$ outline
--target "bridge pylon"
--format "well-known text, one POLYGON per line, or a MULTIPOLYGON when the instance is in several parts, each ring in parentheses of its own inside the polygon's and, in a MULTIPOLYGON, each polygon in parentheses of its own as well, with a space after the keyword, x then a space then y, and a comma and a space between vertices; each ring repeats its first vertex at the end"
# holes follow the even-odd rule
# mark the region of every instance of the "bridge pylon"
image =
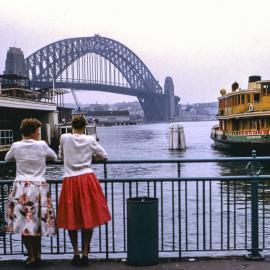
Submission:
POLYGON ((157 96, 153 97, 149 97, 147 96, 143 98, 138 98, 144 112, 144 115, 145 121, 149 122, 168 121, 170 120, 169 113, 169 96, 163 95, 158 97, 157 96))

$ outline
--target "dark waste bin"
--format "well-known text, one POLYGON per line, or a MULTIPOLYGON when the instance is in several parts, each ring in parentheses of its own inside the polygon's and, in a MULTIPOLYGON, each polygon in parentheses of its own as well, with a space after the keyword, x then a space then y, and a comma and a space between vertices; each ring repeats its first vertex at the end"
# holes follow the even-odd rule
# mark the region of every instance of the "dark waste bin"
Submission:
POLYGON ((127 199, 127 263, 131 265, 145 266, 149 265, 153 265, 158 263, 158 198, 142 197, 133 198, 127 199))

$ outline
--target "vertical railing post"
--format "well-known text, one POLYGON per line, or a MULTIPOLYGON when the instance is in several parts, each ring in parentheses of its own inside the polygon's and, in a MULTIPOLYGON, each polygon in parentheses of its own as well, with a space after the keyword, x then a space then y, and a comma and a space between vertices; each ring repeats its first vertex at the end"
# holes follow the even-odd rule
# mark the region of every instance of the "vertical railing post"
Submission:
POLYGON ((251 186, 250 184, 251 192, 251 249, 251 253, 246 256, 250 259, 255 260, 260 260, 264 257, 260 254, 259 249, 259 228, 258 223, 259 225, 258 204, 258 181, 256 172, 256 168, 255 164, 256 160, 256 151, 252 149, 252 157, 253 159, 250 164, 251 186))
MULTIPOLYGON (((178 229, 179 239, 178 243, 179 249, 179 258, 183 257, 182 256, 182 239, 181 235, 182 231, 181 220, 181 183, 178 179, 178 210, 178 214, 179 230, 178 229)), ((181 176, 181 171, 180 162, 177 162, 177 175, 179 179, 181 176)))
MULTIPOLYGON (((106 260, 110 259, 109 258, 109 241, 108 236, 109 238, 108 233, 108 223, 105 224, 106 236, 106 260)), ((108 197, 107 199, 108 196, 107 183, 106 179, 107 181, 107 170, 106 161, 104 161, 104 171, 105 187, 105 196, 107 201, 108 201, 108 197)))
MULTIPOLYGON (((5 197, 3 185, 1 185, 1 208, 0 212, 1 216, 0 215, 1 223, 2 223, 1 226, 2 227, 1 230, 1 236, 3 236, 3 244, 4 256, 7 252, 6 239, 6 236, 4 230, 4 224, 5 210, 5 206, 4 208, 5 203, 4 199, 5 197)), ((9 190, 8 187, 8 183, 7 186, 7 190, 9 190)), ((12 243, 11 244, 12 246, 12 243)))
POLYGON ((181 177, 181 171, 180 162, 177 162, 177 174, 178 178, 181 177))

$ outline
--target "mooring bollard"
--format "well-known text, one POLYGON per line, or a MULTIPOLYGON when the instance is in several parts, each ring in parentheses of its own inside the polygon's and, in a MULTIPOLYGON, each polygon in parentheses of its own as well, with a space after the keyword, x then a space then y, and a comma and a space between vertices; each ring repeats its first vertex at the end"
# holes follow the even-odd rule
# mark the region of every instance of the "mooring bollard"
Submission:
POLYGON ((179 123, 174 123, 176 124, 171 124, 169 128, 169 150, 181 150, 186 149, 186 143, 184 131, 184 127, 179 123))

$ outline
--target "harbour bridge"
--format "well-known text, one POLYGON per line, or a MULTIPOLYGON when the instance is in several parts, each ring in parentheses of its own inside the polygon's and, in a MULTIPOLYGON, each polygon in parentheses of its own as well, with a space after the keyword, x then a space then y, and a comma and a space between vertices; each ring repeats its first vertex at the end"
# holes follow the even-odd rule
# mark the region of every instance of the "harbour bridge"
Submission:
POLYGON ((90 37, 69 38, 52 43, 38 50, 25 59, 26 67, 26 71, 31 81, 31 87, 38 88, 54 87, 76 90, 97 91, 101 91, 133 96, 137 97, 143 109, 146 121, 167 121, 173 119, 178 114, 178 103, 181 99, 174 95, 173 83, 171 78, 165 81, 164 91, 147 67, 137 55, 124 45, 115 40, 97 35, 90 37))

